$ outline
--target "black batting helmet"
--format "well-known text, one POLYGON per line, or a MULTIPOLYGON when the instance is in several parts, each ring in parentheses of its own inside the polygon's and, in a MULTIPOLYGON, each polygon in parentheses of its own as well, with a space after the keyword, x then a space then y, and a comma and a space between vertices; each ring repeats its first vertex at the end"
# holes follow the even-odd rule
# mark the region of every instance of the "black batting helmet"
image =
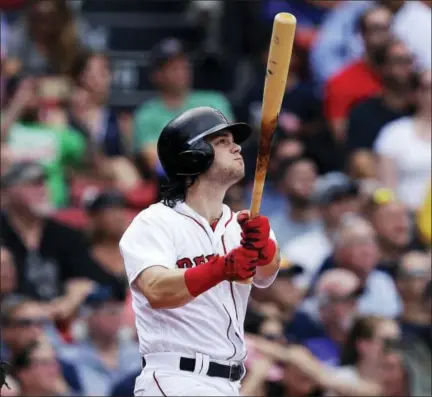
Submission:
POLYGON ((169 122, 162 131, 158 141, 157 148, 160 161, 167 176, 170 180, 174 180, 180 176, 191 176, 198 175, 206 171, 211 165, 214 158, 214 151, 211 145, 205 141, 205 137, 222 131, 228 129, 232 133, 234 141, 239 144, 246 140, 250 135, 252 131, 251 127, 245 123, 229 123, 225 116, 219 111, 210 107, 198 107, 186 111, 169 122))

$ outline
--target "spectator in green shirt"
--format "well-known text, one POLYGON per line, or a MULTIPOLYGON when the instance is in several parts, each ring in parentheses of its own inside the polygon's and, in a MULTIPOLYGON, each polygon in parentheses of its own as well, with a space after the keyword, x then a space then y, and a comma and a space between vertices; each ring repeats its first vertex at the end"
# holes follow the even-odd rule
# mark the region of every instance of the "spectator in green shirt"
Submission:
POLYGON ((38 162, 45 167, 48 177, 48 186, 52 205, 58 208, 66 206, 68 202, 68 189, 66 181, 66 167, 76 167, 83 161, 86 155, 86 143, 84 138, 75 130, 65 125, 54 126, 46 123, 43 117, 44 113, 40 106, 40 99, 36 92, 36 80, 28 79, 20 82, 18 87, 11 99, 9 105, 2 114, 2 140, 7 146, 12 162, 25 161, 38 162))
POLYGON ((162 172, 158 162, 156 145, 160 132, 169 121, 184 111, 197 106, 210 106, 219 110, 229 119, 233 122, 233 115, 231 107, 225 96, 218 92, 209 92, 192 90, 192 69, 187 55, 181 42, 173 38, 162 40, 153 48, 151 56, 152 76, 152 81, 157 90, 157 95, 137 109, 134 119, 134 129, 133 148, 148 167, 162 172))

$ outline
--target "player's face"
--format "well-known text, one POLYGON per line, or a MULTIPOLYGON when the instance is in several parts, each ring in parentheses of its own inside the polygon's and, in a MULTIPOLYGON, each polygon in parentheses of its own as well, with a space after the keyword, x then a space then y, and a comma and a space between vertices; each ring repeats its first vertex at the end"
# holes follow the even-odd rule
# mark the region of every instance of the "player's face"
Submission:
POLYGON ((233 185, 244 177, 245 169, 243 158, 241 154, 241 146, 235 143, 232 134, 228 131, 224 131, 219 134, 215 134, 208 139, 208 141, 212 146, 215 153, 214 160, 211 167, 206 173, 206 177, 212 181, 233 185))

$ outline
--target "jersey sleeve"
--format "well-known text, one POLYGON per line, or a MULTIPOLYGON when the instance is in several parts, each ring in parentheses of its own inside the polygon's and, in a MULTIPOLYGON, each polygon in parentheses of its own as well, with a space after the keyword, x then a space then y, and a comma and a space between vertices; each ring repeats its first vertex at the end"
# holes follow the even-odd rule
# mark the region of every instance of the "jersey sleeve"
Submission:
POLYGON ((171 269, 176 268, 176 253, 173 236, 169 229, 168 224, 158 217, 146 216, 142 214, 135 218, 123 236, 120 242, 120 249, 124 262, 125 268, 130 286, 142 272, 146 269, 153 266, 162 266, 171 269))

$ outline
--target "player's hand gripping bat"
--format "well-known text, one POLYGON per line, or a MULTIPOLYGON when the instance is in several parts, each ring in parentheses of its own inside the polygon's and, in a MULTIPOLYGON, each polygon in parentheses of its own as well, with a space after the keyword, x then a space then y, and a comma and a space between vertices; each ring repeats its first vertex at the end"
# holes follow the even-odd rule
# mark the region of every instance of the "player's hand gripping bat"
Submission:
POLYGON ((276 127, 281 106, 285 90, 286 84, 292 52, 296 26, 296 19, 292 14, 286 13, 280 13, 275 16, 274 20, 271 40, 267 65, 267 70, 263 98, 261 121, 261 130, 254 183, 250 213, 251 218, 256 217, 259 212, 269 160, 273 135, 276 127))

